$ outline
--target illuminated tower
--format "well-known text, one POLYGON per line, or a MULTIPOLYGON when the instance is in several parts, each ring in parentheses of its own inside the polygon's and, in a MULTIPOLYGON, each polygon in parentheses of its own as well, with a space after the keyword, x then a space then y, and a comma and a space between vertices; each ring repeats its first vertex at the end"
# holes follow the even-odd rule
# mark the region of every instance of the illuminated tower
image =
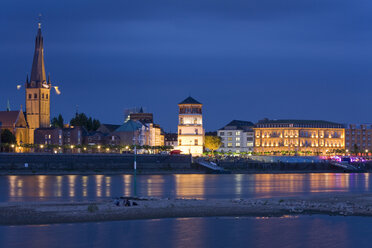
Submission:
POLYGON ((178 104, 179 108, 179 114, 178 137, 178 149, 182 151, 182 154, 192 154, 192 156, 199 156, 203 154, 204 134, 202 115, 202 104, 191 97, 185 98, 185 100, 178 104))
POLYGON ((33 137, 34 129, 42 127, 50 127, 50 91, 51 85, 50 78, 46 79, 44 60, 43 39, 41 31, 41 25, 42 24, 38 23, 38 30, 35 42, 35 49, 32 67, 30 81, 27 76, 25 85, 26 91, 26 114, 27 120, 30 130, 30 143, 33 143, 33 137))

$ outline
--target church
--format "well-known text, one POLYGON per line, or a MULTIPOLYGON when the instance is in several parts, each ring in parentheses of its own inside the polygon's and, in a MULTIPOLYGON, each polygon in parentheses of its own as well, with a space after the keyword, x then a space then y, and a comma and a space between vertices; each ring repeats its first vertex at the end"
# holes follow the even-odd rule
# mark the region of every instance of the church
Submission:
POLYGON ((7 129, 12 132, 16 139, 18 145, 15 151, 22 152, 22 148, 18 146, 25 144, 34 144, 34 133, 35 129, 40 128, 50 127, 50 90, 52 86, 50 79, 46 77, 44 59, 43 37, 41 30, 41 23, 38 23, 38 29, 35 42, 35 48, 30 79, 28 75, 25 84, 26 111, 24 113, 22 108, 18 111, 10 111, 10 107, 5 111, 0 111, 0 130, 7 129))

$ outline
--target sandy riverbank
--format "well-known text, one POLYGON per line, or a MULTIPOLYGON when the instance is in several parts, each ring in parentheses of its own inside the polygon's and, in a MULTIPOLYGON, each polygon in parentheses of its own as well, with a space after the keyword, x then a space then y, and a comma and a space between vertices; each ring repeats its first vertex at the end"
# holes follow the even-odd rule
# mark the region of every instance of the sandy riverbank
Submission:
POLYGON ((6 225, 43 224, 106 221, 142 219, 188 217, 236 216, 245 216, 264 217, 288 215, 311 214, 341 215, 358 216, 372 216, 372 194, 334 194, 330 195, 326 194, 310 197, 255 199, 221 200, 215 199, 206 200, 186 199, 151 199, 135 200, 138 206, 132 206, 128 207, 115 205, 113 200, 109 199, 98 202, 75 202, 71 203, 51 202, 23 203, 0 203, 0 224, 6 225), (98 210, 92 211, 88 211, 89 206, 97 206, 98 210))

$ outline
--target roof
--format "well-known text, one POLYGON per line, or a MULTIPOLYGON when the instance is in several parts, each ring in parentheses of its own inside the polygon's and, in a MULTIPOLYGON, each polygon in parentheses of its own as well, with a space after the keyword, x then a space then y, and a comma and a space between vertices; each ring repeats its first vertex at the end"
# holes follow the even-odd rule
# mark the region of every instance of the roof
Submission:
POLYGON ((232 120, 232 121, 220 129, 221 130, 233 130, 231 129, 244 130, 249 129, 254 126, 254 123, 253 123, 249 121, 236 120, 232 120))
POLYGON ((190 96, 184 100, 178 104, 202 104, 190 96))
POLYGON ((112 124, 101 124, 101 126, 103 126, 109 130, 111 132, 115 131, 116 129, 120 127, 120 125, 112 124))
POLYGON ((30 81, 39 82, 43 83, 43 82, 47 80, 46 77, 44 61, 44 60, 43 39, 40 26, 39 26, 35 42, 35 50, 34 54, 32 67, 30 81))
POLYGON ((138 121, 129 120, 114 131, 116 132, 133 132, 141 128, 142 126, 142 124, 138 121))
POLYGON ((268 124, 292 124, 295 126, 311 126, 322 127, 326 127, 343 128, 343 125, 338 123, 328 121, 320 120, 305 120, 287 119, 275 120, 263 119, 265 120, 261 120, 255 125, 258 126, 268 124))
POLYGON ((22 112, 20 111, 0 111, 0 122, 2 123, 2 127, 10 127, 14 126, 17 122, 19 117, 19 114, 22 112))

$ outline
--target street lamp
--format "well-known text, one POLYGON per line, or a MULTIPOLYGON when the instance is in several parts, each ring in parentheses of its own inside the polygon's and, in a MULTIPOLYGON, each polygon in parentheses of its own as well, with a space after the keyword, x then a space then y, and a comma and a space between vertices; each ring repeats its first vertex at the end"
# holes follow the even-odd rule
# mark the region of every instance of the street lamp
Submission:
POLYGON ((134 152, 134 194, 135 198, 137 196, 137 192, 136 177, 136 171, 137 167, 136 160, 137 151, 136 146, 136 138, 134 134, 133 136, 134 152))

